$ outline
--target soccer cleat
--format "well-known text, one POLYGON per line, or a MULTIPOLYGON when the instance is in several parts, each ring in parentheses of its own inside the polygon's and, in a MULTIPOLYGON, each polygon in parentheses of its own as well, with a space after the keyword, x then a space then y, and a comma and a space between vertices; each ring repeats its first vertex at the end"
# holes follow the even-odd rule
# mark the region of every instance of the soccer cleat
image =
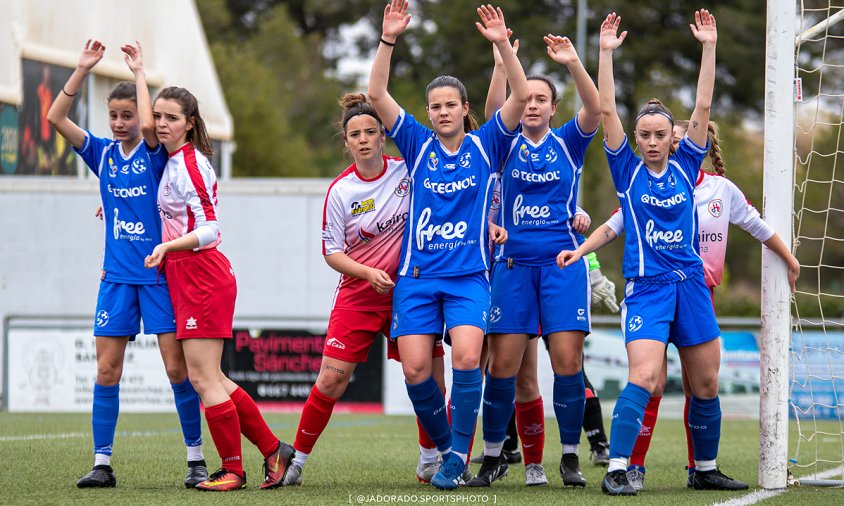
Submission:
POLYGON ((208 473, 205 460, 200 460, 198 461, 192 461, 188 462, 188 468, 184 480, 184 484, 186 488, 193 488, 198 484, 208 480, 208 473))
POLYGON ((548 485, 548 482, 543 465, 534 463, 525 465, 525 484, 528 486, 544 486, 548 485))
POLYGON ((261 489, 271 489, 281 486, 284 480, 284 476, 294 457, 295 453, 295 449, 290 445, 280 440, 277 449, 270 456, 266 457, 263 466, 265 481, 258 487, 261 489))
POLYGON ((440 462, 421 463, 421 461, 417 464, 416 473, 417 480, 423 483, 429 483, 433 477, 438 471, 440 466, 440 462))
MULTIPOLYGON (((693 488, 694 486, 694 481, 695 471, 696 470, 692 469, 688 472, 687 484, 687 488, 693 488)), ((687 469, 688 471, 688 466, 687 469)))
POLYGON ((590 456, 592 463, 596 466, 607 467, 609 464, 609 451, 608 446, 604 443, 600 443, 593 446, 590 452, 590 456))
POLYGON ((502 454, 506 460, 507 464, 514 464, 522 462, 522 455, 519 449, 517 448, 511 451, 509 450, 502 450, 502 454))
POLYGON ((470 460, 470 463, 475 464, 482 464, 484 459, 484 455, 482 454, 481 454, 470 460))
POLYGON ((458 480, 458 484, 461 485, 465 485, 468 481, 472 479, 473 477, 471 469, 469 465, 466 465, 463 472, 461 476, 458 480))
POLYGON ((298 486, 302 484, 302 476, 303 468, 295 463, 288 468, 283 481, 283 486, 298 486))
POLYGON ((466 481, 466 487, 489 487, 495 481, 504 478, 508 473, 508 466, 505 456, 502 454, 496 457, 494 456, 485 456, 481 467, 476 477, 466 481))
POLYGON ((586 481, 581 472, 579 466, 579 460, 577 454, 573 453, 567 453, 562 456, 559 470, 565 486, 573 486, 586 487, 586 481))
POLYGON ((644 488, 644 483, 645 477, 644 470, 638 466, 634 466, 627 470, 627 478, 629 483, 637 492, 641 492, 644 488))
POLYGON ((77 481, 76 485, 80 488, 101 488, 116 487, 116 477, 110 465, 95 465, 91 471, 77 481))
POLYGON ((458 488, 460 480, 465 471, 466 465, 459 456, 457 456, 454 452, 450 452, 438 471, 432 479, 430 483, 436 488, 442 490, 452 490, 458 488))
POLYGON ((696 470, 692 479, 693 487, 696 490, 728 490, 732 491, 748 489, 748 484, 735 480, 723 474, 717 469, 707 471, 696 470))
POLYGON ((601 486, 603 493, 616 496, 622 495, 625 496, 633 496, 637 495, 636 490, 629 484, 625 470, 616 470, 606 474, 602 482, 601 486))
POLYGON ((246 482, 245 471, 243 477, 225 469, 221 468, 210 476, 208 479, 196 485, 196 489, 203 491, 216 491, 220 492, 238 490, 246 487, 246 482))

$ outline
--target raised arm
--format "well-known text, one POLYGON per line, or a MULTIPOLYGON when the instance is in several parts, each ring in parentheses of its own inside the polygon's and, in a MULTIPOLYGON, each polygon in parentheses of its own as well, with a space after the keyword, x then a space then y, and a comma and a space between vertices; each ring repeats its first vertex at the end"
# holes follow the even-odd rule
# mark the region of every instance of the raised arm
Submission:
POLYGON ((388 87, 390 68, 390 62, 394 46, 398 37, 407 27, 411 17, 408 13, 408 0, 392 0, 385 8, 382 26, 381 39, 372 66, 368 89, 368 95, 382 122, 388 130, 392 130, 401 111, 400 107, 388 92, 388 87))
POLYGON ((140 123, 141 132, 148 147, 155 149, 159 143, 155 130, 155 123, 152 111, 151 101, 145 75, 142 49, 140 44, 137 40, 134 46, 130 44, 123 45, 120 49, 124 54, 124 60, 135 77, 137 106, 140 123))
POLYGON ((613 51, 620 46, 627 35, 626 31, 621 32, 620 37, 618 33, 621 17, 612 12, 601 24, 598 81, 598 86, 601 116, 604 132, 604 139, 608 149, 615 150, 620 147, 624 139, 623 127, 617 112, 615 96, 615 88, 613 72, 613 51))
POLYGON ((507 28, 501 8, 494 8, 490 5, 482 5, 476 10, 482 22, 476 22, 476 26, 486 39, 494 44, 501 55, 508 82, 511 92, 501 108, 501 118, 505 126, 510 130, 515 130, 519 124, 529 97, 528 84, 524 71, 509 41, 507 28))
POLYGON ((566 37, 548 34, 544 37, 549 57, 555 62, 565 66, 571 75, 583 105, 577 116, 578 125, 583 132, 588 133, 594 132, 598 126, 601 118, 601 111, 598 91, 593 81, 586 71, 571 41, 566 37))
MULTIPOLYGON (((507 77, 504 67, 504 63, 496 45, 492 46, 494 61, 494 66, 484 110, 485 120, 491 119, 495 112, 501 108, 505 102, 507 97, 506 93, 507 81, 507 77)), ((519 45, 518 38, 512 44, 514 53, 517 54, 519 45)), ((512 32, 508 28, 508 38, 512 32)))
POLYGON ((695 23, 689 25, 694 36, 702 45, 702 57, 694 110, 691 116, 687 133, 689 139, 699 146, 705 146, 707 137, 707 129, 710 116, 712 99, 714 87, 717 32, 715 18, 705 8, 695 12, 695 23))
POLYGON ((106 47, 98 41, 89 39, 86 44, 81 54, 76 68, 53 102, 47 114, 47 119, 60 135, 66 139, 77 149, 81 148, 85 140, 85 132, 68 117, 69 110, 73 102, 73 97, 78 94, 84 79, 88 73, 102 58, 106 47))

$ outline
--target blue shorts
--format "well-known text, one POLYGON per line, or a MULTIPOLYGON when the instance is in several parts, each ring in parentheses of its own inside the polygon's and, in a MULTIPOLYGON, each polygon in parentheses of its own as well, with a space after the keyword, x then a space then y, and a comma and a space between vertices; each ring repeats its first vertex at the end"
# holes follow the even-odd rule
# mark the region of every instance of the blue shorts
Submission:
POLYGON ((136 285, 101 281, 99 291, 94 326, 94 335, 119 337, 128 336, 133 340, 140 331, 140 322, 143 318, 145 334, 158 334, 175 332, 175 320, 169 292, 166 283, 150 285, 136 285))
POLYGON ((638 280, 629 281, 626 286, 624 299, 621 304, 622 330, 626 343, 637 339, 648 339, 660 341, 664 343, 672 342, 679 348, 705 343, 719 337, 721 333, 715 317, 710 291, 706 286, 702 271, 698 271, 683 281, 660 283, 651 283, 638 280))
POLYGON ((442 334, 446 330, 462 325, 471 325, 479 328, 486 333, 489 308, 489 281, 485 271, 461 276, 438 278, 415 278, 407 276, 400 276, 393 291, 393 299, 392 338, 408 335, 442 334))
POLYGON ((581 331, 589 333, 591 329, 591 315, 590 311, 591 291, 588 260, 584 257, 581 262, 562 269, 555 264, 536 266, 513 264, 509 268, 507 262, 497 262, 493 265, 489 333, 511 333, 537 335, 540 324, 543 335, 564 331, 581 331))

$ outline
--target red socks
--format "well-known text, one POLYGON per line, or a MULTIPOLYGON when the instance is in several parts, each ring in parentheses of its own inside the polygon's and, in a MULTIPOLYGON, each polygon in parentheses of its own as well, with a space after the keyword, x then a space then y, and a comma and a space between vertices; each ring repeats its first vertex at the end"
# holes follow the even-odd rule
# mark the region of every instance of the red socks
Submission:
POLYGON ((244 473, 242 465, 241 434, 237 410, 233 402, 229 400, 220 404, 205 407, 205 413, 206 421, 214 443, 222 462, 221 467, 242 477, 244 473))
POLYGON ((690 397, 685 397, 684 416, 684 427, 686 435, 688 458, 688 469, 695 469, 694 448, 693 439, 692 439, 688 421, 689 414, 690 408, 690 397))
POLYGON ((660 402, 662 398, 661 396, 651 396, 646 407, 641 427, 631 456, 629 460, 629 466, 637 466, 644 467, 645 458, 650 445, 656 422, 660 402))
POLYGON ((300 420, 295 437, 294 446, 296 450, 307 454, 311 453, 316 442, 327 425, 330 419, 335 404, 338 399, 333 399, 320 392, 316 386, 314 385, 306 402, 300 420))
POLYGON ((278 446, 278 439, 269 428, 266 423, 253 399, 242 388, 238 387, 230 396, 230 397, 236 408, 238 417, 240 422, 240 429, 243 435, 256 446, 265 458, 275 452, 278 446))
POLYGON ((532 464, 541 464, 543 456, 545 437, 545 422, 543 401, 540 395, 536 400, 524 403, 515 402, 515 408, 517 429, 522 445, 522 449, 525 465, 532 464))

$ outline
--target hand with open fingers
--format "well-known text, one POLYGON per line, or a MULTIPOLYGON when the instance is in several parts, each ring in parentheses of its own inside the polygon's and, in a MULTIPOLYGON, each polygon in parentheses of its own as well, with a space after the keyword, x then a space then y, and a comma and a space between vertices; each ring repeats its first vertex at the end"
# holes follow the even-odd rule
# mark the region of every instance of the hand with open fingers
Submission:
POLYGON ((591 283, 592 305, 596 305, 603 304, 611 313, 617 313, 620 309, 617 300, 614 283, 605 276, 599 269, 590 272, 591 283))
POLYGON ((508 31, 502 11, 500 7, 495 8, 489 5, 482 5, 477 8, 477 12, 482 22, 475 22, 476 26, 483 36, 492 43, 500 42, 508 40, 508 31))
POLYGON ((96 40, 88 39, 78 61, 78 66, 86 71, 88 71, 96 65, 102 58, 106 48, 100 41, 96 40))
POLYGON ((395 285, 395 284, 388 274, 382 270, 374 268, 369 268, 368 273, 367 280, 375 291, 380 294, 387 294, 395 285))
POLYGON ((562 250, 558 255, 556 259, 557 266, 562 269, 569 265, 579 261, 582 257, 582 254, 577 250, 572 251, 570 250, 562 250))
POLYGON ((500 245, 506 243, 508 238, 508 234, 505 228, 501 227, 496 224, 489 222, 489 238, 496 244, 500 245))
POLYGON ((387 4, 385 8, 382 26, 382 38, 390 42, 401 34, 407 27, 411 19, 411 15, 407 13, 409 5, 408 0, 393 0, 387 4))
POLYGON ((145 268, 153 268, 159 266, 163 260, 167 251, 166 242, 158 245, 154 248, 152 253, 145 258, 144 262, 145 268))
POLYGON ((601 50, 615 50, 620 46, 626 37, 628 32, 624 30, 619 36, 618 31, 622 17, 613 12, 607 16, 601 25, 599 44, 601 50))
POLYGON ((591 217, 585 214, 576 214, 573 219, 572 226, 578 233, 583 234, 588 230, 591 223, 591 217))
POLYGON ((144 70, 142 49, 140 44, 137 40, 134 46, 130 44, 125 44, 120 48, 124 55, 124 60, 131 71, 135 74, 144 70))
MULTIPOLYGON (((503 67, 504 63, 500 53, 497 47, 493 43, 493 54, 494 62, 495 66, 499 67, 503 67)), ((513 54, 517 56, 519 45, 519 40, 515 39, 512 44, 513 50, 513 54)), ((507 32, 508 40, 512 35, 512 30, 508 28, 507 32)))
POLYGON ((547 47, 547 52, 550 58, 557 63, 562 65, 567 66, 578 61, 578 56, 574 46, 568 37, 549 34, 543 37, 547 47))
POLYGON ((715 18, 707 9, 702 9, 695 12, 695 23, 689 25, 696 40, 705 45, 707 44, 714 45, 717 40, 717 31, 715 18))

